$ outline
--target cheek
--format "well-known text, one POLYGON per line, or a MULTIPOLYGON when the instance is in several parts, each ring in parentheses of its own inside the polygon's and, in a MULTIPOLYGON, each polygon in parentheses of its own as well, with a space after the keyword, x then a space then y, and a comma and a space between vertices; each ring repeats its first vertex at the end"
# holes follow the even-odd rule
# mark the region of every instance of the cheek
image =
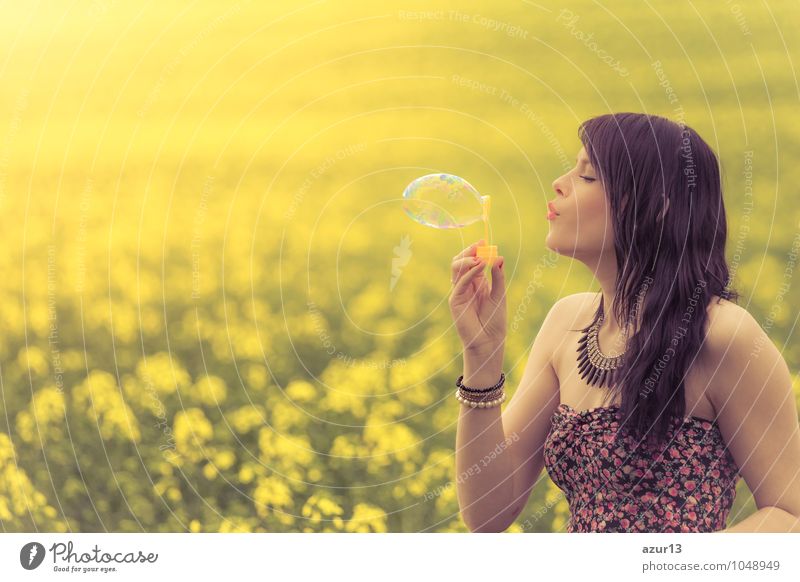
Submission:
POLYGON ((610 209, 604 196, 602 191, 598 192, 586 192, 585 195, 576 198, 577 204, 576 210, 582 223, 596 223, 601 225, 610 219, 610 209))
POLYGON ((602 190, 601 191, 592 193, 592 195, 583 197, 577 209, 582 231, 585 224, 585 233, 591 233, 593 239, 613 241, 613 227, 610 208, 602 190))

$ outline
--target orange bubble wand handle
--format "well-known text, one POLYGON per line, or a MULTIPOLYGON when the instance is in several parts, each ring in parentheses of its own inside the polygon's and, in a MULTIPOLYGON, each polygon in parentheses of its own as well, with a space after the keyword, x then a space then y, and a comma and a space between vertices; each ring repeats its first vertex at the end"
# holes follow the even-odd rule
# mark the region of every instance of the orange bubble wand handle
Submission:
POLYGON ((486 195, 481 197, 481 199, 483 206, 484 238, 485 245, 477 247, 476 253, 478 257, 486 259, 488 266, 491 268, 493 261, 498 255, 496 245, 489 245, 489 223, 490 201, 490 196, 486 195))
POLYGON ((491 200, 489 195, 483 197, 483 211, 484 233, 484 239, 488 245, 489 242, 488 229, 489 218, 490 202, 491 200))

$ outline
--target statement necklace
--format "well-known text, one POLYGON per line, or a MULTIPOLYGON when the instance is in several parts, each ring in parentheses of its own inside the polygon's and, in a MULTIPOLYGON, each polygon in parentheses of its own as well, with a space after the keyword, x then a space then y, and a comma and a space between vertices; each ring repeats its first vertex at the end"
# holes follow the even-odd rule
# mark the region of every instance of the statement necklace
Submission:
POLYGON ((586 380, 589 385, 597 385, 601 387, 607 384, 613 387, 616 383, 616 369, 621 366, 625 352, 616 356, 608 357, 601 352, 598 341, 598 331, 604 320, 604 314, 601 309, 599 319, 584 332, 578 343, 578 367, 580 376, 586 380))

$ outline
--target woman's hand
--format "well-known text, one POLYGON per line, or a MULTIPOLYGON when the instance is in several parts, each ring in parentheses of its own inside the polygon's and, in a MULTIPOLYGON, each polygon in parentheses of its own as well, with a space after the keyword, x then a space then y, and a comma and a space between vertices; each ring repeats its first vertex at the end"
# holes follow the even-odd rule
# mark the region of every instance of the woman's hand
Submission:
POLYGON ((491 270, 492 283, 491 288, 483 274, 486 263, 484 259, 476 258, 477 246, 485 244, 482 239, 468 247, 452 259, 451 280, 454 286, 449 299, 449 304, 456 328, 466 351, 487 350, 491 353, 504 344, 506 336, 506 298, 502 256, 495 257, 491 270))

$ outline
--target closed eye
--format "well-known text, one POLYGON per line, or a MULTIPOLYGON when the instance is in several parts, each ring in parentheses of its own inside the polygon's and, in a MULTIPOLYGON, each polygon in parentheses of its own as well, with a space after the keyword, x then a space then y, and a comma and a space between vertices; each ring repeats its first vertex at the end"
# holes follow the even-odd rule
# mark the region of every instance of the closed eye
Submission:
POLYGON ((596 179, 591 177, 585 176, 580 176, 581 178, 590 183, 596 180, 596 179))

